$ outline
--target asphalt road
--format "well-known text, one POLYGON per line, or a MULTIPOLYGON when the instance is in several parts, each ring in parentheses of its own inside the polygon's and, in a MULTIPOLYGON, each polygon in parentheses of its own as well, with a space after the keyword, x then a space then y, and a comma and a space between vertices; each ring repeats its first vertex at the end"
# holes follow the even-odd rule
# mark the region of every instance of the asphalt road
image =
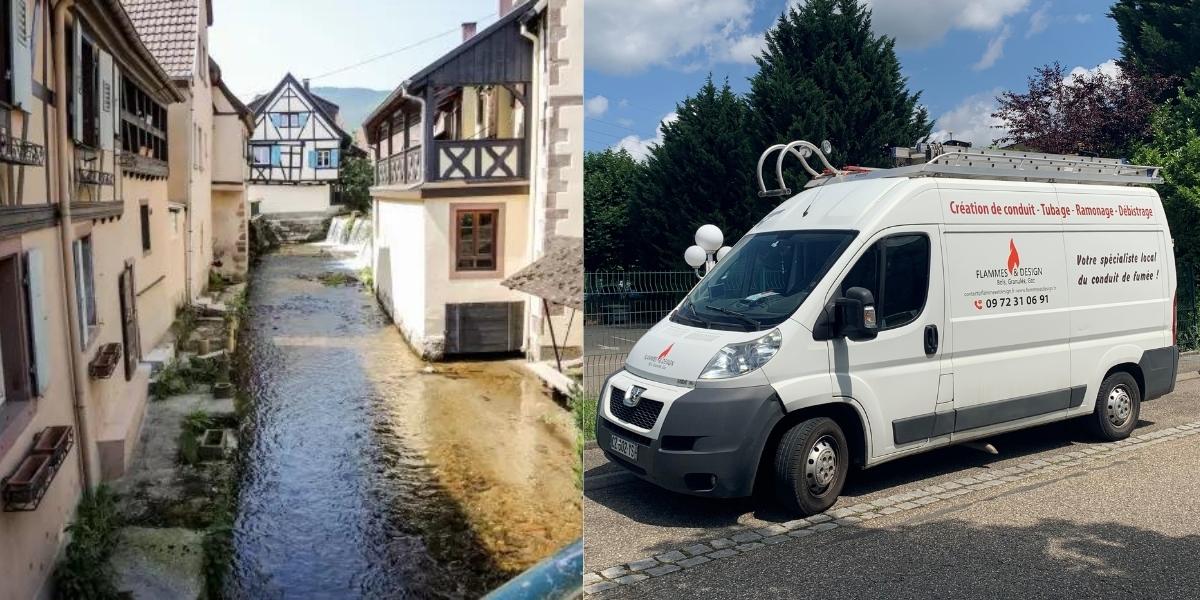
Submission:
MULTIPOLYGON (((1165 441, 1015 482, 799 539, 790 537, 779 543, 601 592, 602 597, 679 597, 685 595, 720 598, 819 596, 823 598, 916 597, 1200 597, 1200 571, 1194 567, 1200 547, 1200 441, 1200 435, 1165 441)), ((586 454, 585 527, 585 571, 593 572, 722 537, 733 537, 790 520, 766 499, 708 500, 671 493, 618 473, 593 447, 586 454)), ((834 511, 949 482, 1064 455, 1104 448, 1070 421, 989 439, 1000 452, 995 456, 962 446, 946 448, 853 474, 834 511)), ((1175 394, 1144 404, 1137 436, 1200 420, 1200 379, 1179 382, 1175 394)))

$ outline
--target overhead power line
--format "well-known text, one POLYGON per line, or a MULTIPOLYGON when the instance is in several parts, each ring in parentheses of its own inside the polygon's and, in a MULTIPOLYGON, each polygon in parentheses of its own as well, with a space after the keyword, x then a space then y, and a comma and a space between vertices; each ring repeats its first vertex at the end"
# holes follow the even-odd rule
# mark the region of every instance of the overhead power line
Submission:
MULTIPOLYGON (((446 36, 461 31, 461 27, 455 27, 427 37, 405 46, 343 67, 308 78, 308 79, 313 80, 322 78, 357 68, 362 66, 418 47, 446 36)), ((477 22, 485 20, 497 15, 497 13, 490 13, 476 19, 477 22)))

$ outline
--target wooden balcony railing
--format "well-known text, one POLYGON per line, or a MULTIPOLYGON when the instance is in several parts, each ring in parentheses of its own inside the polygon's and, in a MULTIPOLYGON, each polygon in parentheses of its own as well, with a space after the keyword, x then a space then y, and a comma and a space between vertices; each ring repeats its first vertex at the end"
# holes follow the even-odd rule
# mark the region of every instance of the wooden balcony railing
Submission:
POLYGON ((405 185, 418 182, 422 179, 423 159, 422 145, 411 147, 384 159, 379 160, 376 165, 376 185, 405 185))
POLYGON ((465 180, 510 179, 526 177, 525 140, 520 138, 510 139, 459 140, 436 141, 435 146, 436 154, 437 178, 441 180, 465 180))
POLYGON ((168 162, 155 158, 143 156, 133 153, 126 152, 120 155, 120 162, 123 171, 133 175, 153 179, 164 179, 168 177, 169 173, 168 162))
POLYGON ((114 176, 111 172, 89 169, 80 168, 76 170, 76 179, 78 184, 85 184, 109 186, 114 186, 114 176))

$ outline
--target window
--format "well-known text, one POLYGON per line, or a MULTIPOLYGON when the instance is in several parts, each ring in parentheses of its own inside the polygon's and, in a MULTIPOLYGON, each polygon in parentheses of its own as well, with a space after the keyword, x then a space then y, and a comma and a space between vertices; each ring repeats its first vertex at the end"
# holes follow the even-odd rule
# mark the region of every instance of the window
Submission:
POLYGON ((456 251, 455 268, 459 271, 497 271, 497 231, 499 219, 499 210, 495 209, 480 210, 476 209, 459 209, 455 211, 456 235, 456 251))
POLYGON ((331 155, 330 150, 317 150, 316 159, 316 168, 328 168, 332 166, 331 155))
POLYGON ((928 295, 930 259, 930 242, 928 237, 922 234, 901 234, 887 237, 878 241, 865 252, 843 280, 840 290, 843 294, 851 287, 861 287, 871 291, 874 296, 879 317, 879 331, 896 328, 915 321, 922 311, 928 295))
POLYGON ((299 113, 291 113, 287 115, 288 117, 288 122, 287 126, 292 128, 301 126, 301 119, 299 113))
POLYGON ((765 232, 744 237, 723 260, 697 284, 680 311, 672 315, 672 320, 692 326, 707 328, 761 330, 777 325, 791 316, 810 294, 832 265, 843 253, 855 234, 851 231, 798 230, 765 232))
POLYGON ((140 88, 133 80, 123 76, 121 85, 120 102, 121 145, 123 152, 166 162, 168 158, 167 111, 165 107, 140 88))
POLYGON ((79 239, 74 242, 76 294, 77 309, 80 319, 80 328, 81 344, 86 347, 91 340, 95 329, 98 325, 98 320, 96 308, 93 263, 92 241, 90 235, 79 239))
POLYGON ((0 434, 5 431, 23 407, 20 403, 44 395, 50 379, 49 347, 45 337, 47 319, 44 294, 43 265, 41 250, 31 249, 21 253, 11 254, 0 259, 0 305, 7 308, 0 312, 0 434))
POLYGON ((253 147, 253 160, 255 165, 265 166, 271 164, 271 151, 270 146, 258 145, 253 147))
POLYGON ((151 211, 147 200, 143 199, 141 202, 139 214, 140 214, 141 236, 143 252, 148 253, 151 249, 151 224, 150 219, 151 211))

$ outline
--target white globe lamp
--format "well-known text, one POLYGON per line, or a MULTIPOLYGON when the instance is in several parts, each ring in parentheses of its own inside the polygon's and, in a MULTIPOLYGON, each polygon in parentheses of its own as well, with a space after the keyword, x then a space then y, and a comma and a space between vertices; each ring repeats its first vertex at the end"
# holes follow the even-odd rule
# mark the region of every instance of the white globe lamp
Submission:
POLYGON ((731 251, 731 247, 727 246, 722 246, 716 253, 715 257, 718 262, 724 259, 725 256, 731 251))
POLYGON ((716 252, 723 245, 723 234, 717 226, 711 224, 707 224, 700 227, 697 231, 694 238, 697 245, 704 251, 708 253, 716 252))
POLYGON ((705 265, 707 254, 704 249, 697 245, 690 246, 692 247, 687 248, 684 254, 685 262, 694 269, 697 269, 705 265))

